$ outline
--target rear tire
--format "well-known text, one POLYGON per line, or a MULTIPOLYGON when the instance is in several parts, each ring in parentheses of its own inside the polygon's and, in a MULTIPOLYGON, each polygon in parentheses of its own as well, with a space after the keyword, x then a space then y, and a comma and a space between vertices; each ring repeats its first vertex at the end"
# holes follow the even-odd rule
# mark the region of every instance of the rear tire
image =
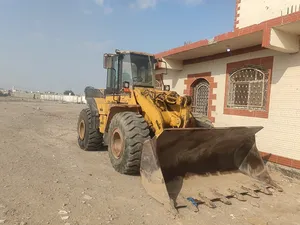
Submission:
POLYGON ((212 128, 214 127, 214 126, 210 119, 206 116, 200 115, 202 114, 195 114, 197 113, 193 114, 194 117, 196 121, 196 127, 212 128))
POLYGON ((134 175, 138 175, 140 172, 140 163, 143 144, 145 140, 149 139, 149 135, 150 131, 147 123, 141 115, 133 112, 122 112, 115 115, 112 119, 109 127, 108 134, 108 149, 110 160, 114 169, 122 174, 134 175))
POLYGON ((78 144, 80 148, 86 151, 95 151, 100 150, 103 145, 103 136, 99 131, 99 129, 95 129, 92 123, 92 116, 91 112, 89 108, 88 108, 81 110, 78 120, 77 128, 78 136, 78 144))

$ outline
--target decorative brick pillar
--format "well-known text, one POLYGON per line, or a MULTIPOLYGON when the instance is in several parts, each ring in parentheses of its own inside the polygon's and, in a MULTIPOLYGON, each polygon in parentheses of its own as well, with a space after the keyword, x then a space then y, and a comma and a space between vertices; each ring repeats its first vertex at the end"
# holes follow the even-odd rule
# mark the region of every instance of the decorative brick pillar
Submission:
POLYGON ((217 88, 217 84, 214 80, 214 77, 211 76, 211 72, 207 72, 205 73, 193 74, 189 74, 185 80, 184 83, 186 85, 186 89, 184 90, 184 94, 193 97, 193 88, 197 83, 199 79, 204 79, 209 83, 209 87, 208 106, 208 117, 214 124, 215 120, 215 116, 214 118, 211 113, 216 111, 216 107, 217 106, 213 105, 213 100, 216 100, 216 94, 213 94, 213 89, 216 88, 217 88))
POLYGON ((234 27, 235 32, 238 28, 239 21, 240 11, 240 6, 241 0, 236 0, 236 7, 235 11, 234 26, 234 27))

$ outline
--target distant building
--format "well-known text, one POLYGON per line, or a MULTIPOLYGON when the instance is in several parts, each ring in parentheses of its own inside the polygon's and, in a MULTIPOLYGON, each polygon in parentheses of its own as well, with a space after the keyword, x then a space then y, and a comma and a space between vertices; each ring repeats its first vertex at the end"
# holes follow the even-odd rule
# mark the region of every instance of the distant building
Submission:
POLYGON ((0 96, 8 96, 9 95, 9 91, 4 89, 5 88, 0 88, 0 96))
POLYGON ((44 93, 49 94, 55 95, 56 93, 57 92, 48 91, 44 93))
POLYGON ((156 71, 157 79, 169 84, 171 88, 181 94, 193 96, 193 111, 208 116, 216 126, 235 126, 239 125, 246 126, 264 126, 264 129, 257 134, 257 144, 262 155, 269 155, 269 160, 282 165, 300 169, 300 140, 299 136, 300 112, 300 56, 299 49, 300 43, 299 39, 300 31, 300 7, 299 0, 283 0, 279 1, 269 0, 237 0, 234 31, 219 35, 210 40, 202 40, 156 54, 157 58, 163 59, 165 63, 160 63, 156 71), (161 76, 165 71, 165 65, 168 69, 167 76, 161 76))

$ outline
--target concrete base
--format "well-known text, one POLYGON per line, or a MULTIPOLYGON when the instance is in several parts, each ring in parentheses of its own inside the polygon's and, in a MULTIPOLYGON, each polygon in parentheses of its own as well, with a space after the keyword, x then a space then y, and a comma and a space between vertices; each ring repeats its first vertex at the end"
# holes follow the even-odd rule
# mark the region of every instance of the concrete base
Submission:
POLYGON ((267 168, 271 171, 276 171, 281 173, 286 176, 291 178, 295 178, 299 180, 300 180, 300 170, 284 166, 276 164, 271 162, 267 162, 265 161, 267 168))

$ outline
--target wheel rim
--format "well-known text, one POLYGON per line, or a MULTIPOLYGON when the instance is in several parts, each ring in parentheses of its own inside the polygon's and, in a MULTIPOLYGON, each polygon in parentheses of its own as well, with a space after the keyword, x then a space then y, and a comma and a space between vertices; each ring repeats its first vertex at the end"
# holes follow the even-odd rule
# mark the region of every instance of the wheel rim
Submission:
POLYGON ((80 124, 79 125, 79 131, 78 131, 80 139, 83 140, 85 135, 85 124, 84 120, 81 120, 80 124))
POLYGON ((113 156, 117 159, 119 159, 120 158, 123 151, 123 139, 121 133, 119 129, 115 129, 113 133, 111 139, 112 137, 112 142, 111 147, 113 156))

